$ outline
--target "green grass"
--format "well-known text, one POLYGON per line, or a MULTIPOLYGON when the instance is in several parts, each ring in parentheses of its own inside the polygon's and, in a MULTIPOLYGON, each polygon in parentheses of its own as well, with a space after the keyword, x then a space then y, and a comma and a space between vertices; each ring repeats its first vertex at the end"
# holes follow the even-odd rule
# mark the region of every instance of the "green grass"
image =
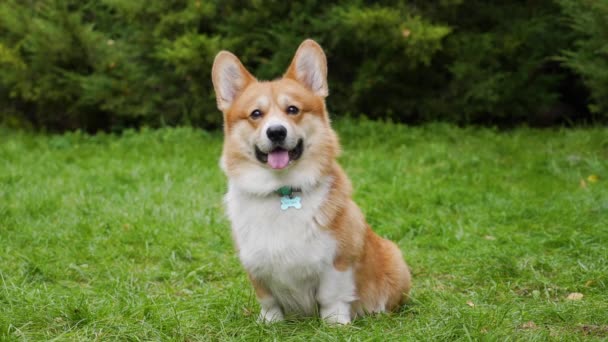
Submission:
POLYGON ((221 203, 226 182, 218 167, 222 135, 184 128, 90 136, 84 134, 46 135, 0 130, 0 340, 302 340, 521 340, 549 340, 608 339, 608 133, 606 128, 498 131, 486 129, 433 125, 413 128, 382 123, 343 121, 336 124, 345 150, 340 160, 355 185, 355 197, 375 231, 399 244, 413 271, 414 285, 411 303, 396 314, 361 318, 348 327, 329 327, 316 318, 265 326, 256 323, 257 302, 234 253, 229 228, 221 203), (573 291, 585 295, 581 300, 566 299, 573 291), (586 179, 592 174, 600 177, 596 183, 586 179))

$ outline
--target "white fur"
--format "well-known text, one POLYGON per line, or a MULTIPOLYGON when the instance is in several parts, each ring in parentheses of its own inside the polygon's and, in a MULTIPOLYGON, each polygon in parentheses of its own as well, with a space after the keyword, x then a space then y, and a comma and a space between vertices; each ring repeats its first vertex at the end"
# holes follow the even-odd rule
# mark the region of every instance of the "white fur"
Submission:
POLYGON ((336 252, 337 242, 329 232, 317 223, 324 220, 317 217, 320 207, 326 199, 331 185, 331 178, 326 177, 297 195, 301 196, 302 209, 291 208, 284 211, 280 209, 280 196, 273 193, 263 196, 250 193, 242 188, 240 182, 230 179, 228 192, 225 199, 241 261, 247 271, 270 291, 272 296, 260 299, 262 308, 260 319, 268 322, 282 319, 283 314, 289 315, 310 316, 316 314, 320 305, 322 315, 330 322, 345 323, 350 322, 350 302, 354 300, 354 282, 352 271, 339 272, 334 269, 333 262, 336 252))
POLYGON ((272 297, 269 297, 261 299, 260 300, 261 311, 258 319, 259 322, 270 323, 281 321, 284 319, 284 316, 279 305, 276 300, 272 297))
POLYGON ((351 322, 351 303, 356 300, 356 291, 354 277, 352 267, 344 271, 339 271, 332 267, 327 269, 321 276, 319 290, 317 294, 317 299, 320 305, 320 316, 330 323, 346 324, 351 322))

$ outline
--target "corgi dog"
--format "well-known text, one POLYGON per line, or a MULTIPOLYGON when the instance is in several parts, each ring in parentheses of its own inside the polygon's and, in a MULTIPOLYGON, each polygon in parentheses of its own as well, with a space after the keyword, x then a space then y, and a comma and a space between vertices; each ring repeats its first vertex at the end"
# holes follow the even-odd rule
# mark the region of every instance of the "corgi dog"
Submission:
POLYGON ((281 321, 285 318, 320 315, 327 323, 348 324, 357 315, 394 310, 407 298, 411 285, 411 275, 399 249, 394 243, 378 236, 371 230, 361 211, 351 198, 352 190, 350 181, 336 160, 340 150, 337 135, 331 127, 325 103, 328 92, 326 57, 321 47, 314 40, 305 40, 299 47, 290 65, 282 78, 272 81, 259 81, 249 73, 236 56, 226 51, 219 52, 214 60, 212 78, 219 110, 223 112, 224 126, 224 142, 220 165, 228 180, 228 190, 225 199, 226 214, 231 222, 233 236, 240 260, 250 279, 261 308, 259 320, 263 322, 281 321))

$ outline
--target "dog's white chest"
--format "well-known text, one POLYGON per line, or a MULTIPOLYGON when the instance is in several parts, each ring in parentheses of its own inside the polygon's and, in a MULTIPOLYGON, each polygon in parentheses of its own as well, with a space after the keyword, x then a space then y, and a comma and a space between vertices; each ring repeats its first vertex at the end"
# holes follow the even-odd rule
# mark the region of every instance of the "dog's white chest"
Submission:
POLYGON ((241 261, 247 271, 253 276, 267 285, 286 312, 313 314, 316 309, 316 301, 315 297, 321 273, 333 266, 333 260, 336 250, 336 242, 329 232, 318 226, 315 217, 328 194, 328 186, 322 186, 311 193, 300 194, 302 207, 298 209, 294 208, 282 209, 280 196, 256 197, 231 188, 226 196, 227 213, 230 218, 241 261))

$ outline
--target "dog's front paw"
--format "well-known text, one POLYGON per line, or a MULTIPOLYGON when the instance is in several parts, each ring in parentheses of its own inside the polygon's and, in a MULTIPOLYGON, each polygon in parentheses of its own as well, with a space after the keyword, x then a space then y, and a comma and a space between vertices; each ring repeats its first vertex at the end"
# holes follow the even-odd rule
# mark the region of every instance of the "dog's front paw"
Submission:
POLYGON ((324 317, 325 322, 331 325, 347 325, 351 323, 351 319, 350 316, 342 315, 329 315, 331 316, 324 317))
POLYGON ((337 303, 329 307, 321 308, 321 316, 328 324, 337 325, 346 325, 351 323, 350 305, 343 303, 337 303))
POLYGON ((266 309, 262 309, 258 318, 258 322, 268 324, 283 321, 284 319, 283 313, 281 312, 280 308, 276 307, 272 307, 274 308, 266 309))

